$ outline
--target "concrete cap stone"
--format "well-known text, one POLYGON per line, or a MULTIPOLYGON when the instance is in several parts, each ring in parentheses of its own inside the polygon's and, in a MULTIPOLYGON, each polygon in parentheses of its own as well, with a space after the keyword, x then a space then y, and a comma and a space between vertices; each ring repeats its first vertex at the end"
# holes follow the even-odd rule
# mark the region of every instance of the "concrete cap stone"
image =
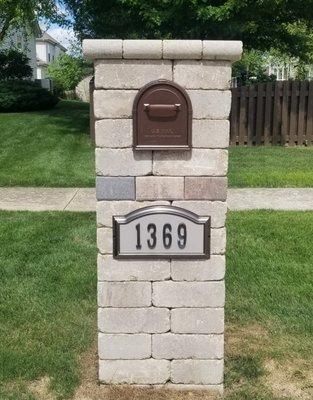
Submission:
POLYGON ((83 42, 83 53, 86 59, 117 59, 122 58, 123 48, 122 50, 123 42, 121 39, 84 39, 83 42))
POLYGON ((83 51, 85 58, 92 59, 171 59, 175 60, 184 59, 196 59, 234 61, 240 59, 242 52, 242 42, 238 41, 204 40, 131 40, 108 39, 87 39, 83 41, 83 51))
POLYGON ((242 54, 243 46, 241 41, 217 41, 211 40, 213 41, 203 41, 203 51, 202 58, 209 60, 221 60, 236 61, 240 59, 242 54))
POLYGON ((123 40, 123 58, 128 59, 162 59, 162 40, 123 40))

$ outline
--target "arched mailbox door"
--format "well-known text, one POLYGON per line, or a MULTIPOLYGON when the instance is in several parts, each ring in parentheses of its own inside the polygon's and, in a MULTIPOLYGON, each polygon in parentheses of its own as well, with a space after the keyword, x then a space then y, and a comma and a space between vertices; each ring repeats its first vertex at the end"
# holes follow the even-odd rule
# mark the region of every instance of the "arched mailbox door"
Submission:
POLYGON ((192 136, 192 108, 190 99, 186 91, 174 82, 163 80, 158 80, 150 83, 143 87, 138 93, 135 99, 133 107, 133 137, 134 149, 141 150, 188 150, 191 148, 192 136))

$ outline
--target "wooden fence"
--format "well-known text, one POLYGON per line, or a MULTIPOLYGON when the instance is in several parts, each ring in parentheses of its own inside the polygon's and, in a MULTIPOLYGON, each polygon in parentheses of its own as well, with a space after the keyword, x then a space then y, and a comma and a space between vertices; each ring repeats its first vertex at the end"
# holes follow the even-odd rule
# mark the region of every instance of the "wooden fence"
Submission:
POLYGON ((231 145, 287 145, 291 146, 300 145, 313 145, 313 82, 303 81, 285 81, 283 82, 267 83, 254 85, 247 87, 233 88, 232 93, 231 126, 230 141, 231 145))

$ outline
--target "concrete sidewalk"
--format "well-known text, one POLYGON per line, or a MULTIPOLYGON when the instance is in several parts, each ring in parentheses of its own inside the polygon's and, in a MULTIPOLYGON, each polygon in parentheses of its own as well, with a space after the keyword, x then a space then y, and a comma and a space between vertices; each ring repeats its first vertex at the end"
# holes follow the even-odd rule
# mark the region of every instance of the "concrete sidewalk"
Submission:
MULTIPOLYGON (((94 188, 27 188, 19 187, 17 188, 0 188, 0 210, 59 211, 95 211, 96 207, 96 197, 94 188)), ((228 194, 228 206, 230 210, 272 209, 275 210, 313 210, 313 188, 287 189, 271 189, 265 188, 257 189, 249 188, 247 189, 229 189, 228 194)))
POLYGON ((0 188, 0 210, 9 210, 48 211, 95 211, 96 207, 96 197, 94 188, 43 188, 21 187, 15 188, 0 188))

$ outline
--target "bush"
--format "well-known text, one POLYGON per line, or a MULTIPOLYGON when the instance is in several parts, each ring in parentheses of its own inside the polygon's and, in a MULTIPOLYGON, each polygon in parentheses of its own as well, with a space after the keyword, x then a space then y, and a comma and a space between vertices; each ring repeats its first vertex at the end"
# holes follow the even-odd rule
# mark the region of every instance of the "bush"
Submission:
POLYGON ((55 106, 58 102, 58 98, 50 92, 40 86, 36 83, 28 81, 0 81, 0 112, 13 112, 28 111, 49 109, 55 106))
POLYGON ((19 79, 30 78, 32 75, 32 69, 29 64, 29 60, 27 56, 21 52, 17 50, 13 49, 4 50, 0 51, 0 81, 5 80, 19 79))
POLYGON ((77 85, 86 74, 86 68, 84 60, 80 58, 74 57, 67 54, 62 54, 54 61, 47 67, 48 75, 54 82, 56 89, 63 92, 67 91, 74 90, 77 85))

